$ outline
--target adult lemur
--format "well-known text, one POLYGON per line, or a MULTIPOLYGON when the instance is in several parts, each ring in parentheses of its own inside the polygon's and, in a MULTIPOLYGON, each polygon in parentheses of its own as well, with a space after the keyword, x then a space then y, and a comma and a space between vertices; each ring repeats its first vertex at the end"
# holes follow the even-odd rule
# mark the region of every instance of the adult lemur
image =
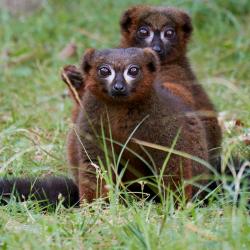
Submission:
MULTIPOLYGON (((138 175, 145 180, 159 177, 161 171, 163 171, 163 186, 174 191, 186 181, 191 181, 194 177, 201 185, 206 184, 209 171, 206 167, 191 158, 196 157, 204 161, 208 161, 208 152, 204 128, 200 120, 193 110, 184 103, 182 99, 176 96, 162 85, 157 83, 157 77, 159 69, 159 62, 155 53, 150 49, 130 48, 126 49, 110 49, 99 51, 92 49, 88 50, 84 57, 81 68, 85 77, 85 91, 82 97, 83 110, 80 110, 76 118, 76 128, 70 132, 68 147, 76 159, 72 167, 81 200, 85 199, 89 202, 98 197, 107 197, 107 190, 104 179, 99 186, 96 174, 99 159, 105 162, 104 151, 102 147, 103 135, 106 135, 105 139, 108 146, 108 152, 114 151, 114 155, 119 155, 127 139, 132 135, 122 155, 121 166, 124 172, 121 179, 122 183, 136 182, 138 175), (169 155, 163 150, 154 149, 140 144, 147 142, 169 148, 174 147, 174 151, 169 155), (149 161, 154 161, 153 169, 148 166, 149 161), (167 166, 164 167, 168 156, 167 166), (110 138, 115 145, 111 145, 110 138), (75 149, 70 149, 73 144, 75 149)), ((185 197, 190 200, 197 191, 197 187, 185 183, 185 197)), ((134 192, 141 192, 141 186, 134 184, 128 188, 134 192)), ((115 176, 119 175, 118 170, 113 168, 111 175, 116 183, 115 176)), ((114 162, 113 155, 110 155, 110 162, 114 162)), ((156 194, 154 190, 149 189, 149 193, 156 194)))

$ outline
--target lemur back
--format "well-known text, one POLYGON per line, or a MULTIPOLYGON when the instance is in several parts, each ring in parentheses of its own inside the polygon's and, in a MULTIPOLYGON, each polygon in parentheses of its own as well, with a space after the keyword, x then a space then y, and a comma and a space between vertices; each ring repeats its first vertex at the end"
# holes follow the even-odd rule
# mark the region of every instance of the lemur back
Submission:
MULTIPOLYGON (((99 189, 96 179, 96 170, 98 156, 105 163, 105 157, 100 145, 102 131, 109 139, 111 130, 112 140, 116 142, 114 147, 116 155, 122 150, 120 144, 124 144, 136 127, 140 124, 128 144, 122 158, 123 162, 129 162, 129 168, 125 172, 122 181, 135 181, 138 173, 143 177, 152 176, 152 171, 144 162, 148 162, 154 166, 155 174, 159 174, 167 155, 166 152, 147 147, 145 152, 138 140, 152 143, 171 148, 176 138, 175 149, 208 161, 208 153, 203 126, 195 114, 177 97, 160 85, 155 83, 159 65, 156 55, 149 49, 128 48, 98 51, 91 50, 86 53, 81 67, 85 76, 86 89, 82 99, 84 110, 80 111, 76 121, 76 131, 71 131, 69 145, 77 145, 76 151, 71 153, 78 156, 78 162, 73 166, 76 171, 74 172, 79 188, 81 198, 90 201, 97 197, 102 197, 107 195, 104 182, 99 189), (130 149, 142 157, 145 161, 132 154, 130 149), (155 161, 150 163, 150 159, 155 161), (101 190, 101 194, 96 192, 101 190)), ((164 184, 174 190, 184 179, 189 180, 195 177, 208 173, 208 169, 196 162, 186 158, 171 154, 168 164, 164 173, 164 184)), ((197 190, 190 185, 186 185, 185 193, 189 200, 197 190)), ((131 190, 141 192, 139 187, 134 185, 131 190)))

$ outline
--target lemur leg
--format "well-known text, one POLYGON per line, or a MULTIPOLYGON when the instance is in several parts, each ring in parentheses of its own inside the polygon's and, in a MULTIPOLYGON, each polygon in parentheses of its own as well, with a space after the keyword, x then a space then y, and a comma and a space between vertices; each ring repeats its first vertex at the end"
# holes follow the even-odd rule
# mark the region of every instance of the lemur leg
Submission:
POLYGON ((98 160, 99 158, 105 167, 105 158, 104 153, 99 143, 95 141, 90 138, 87 139, 86 132, 85 136, 83 133, 80 137, 81 141, 78 145, 79 145, 79 154, 81 159, 78 170, 78 185, 79 189, 80 199, 82 201, 86 200, 87 202, 91 202, 97 198, 103 198, 107 197, 108 190, 105 188, 106 184, 103 171, 98 164, 98 160))
POLYGON ((79 186, 80 200, 82 201, 86 200, 88 202, 92 202, 94 199, 99 198, 103 198, 107 197, 108 190, 105 186, 105 182, 104 178, 103 178, 99 168, 96 164, 90 162, 86 162, 82 164, 81 164, 79 168, 79 186))

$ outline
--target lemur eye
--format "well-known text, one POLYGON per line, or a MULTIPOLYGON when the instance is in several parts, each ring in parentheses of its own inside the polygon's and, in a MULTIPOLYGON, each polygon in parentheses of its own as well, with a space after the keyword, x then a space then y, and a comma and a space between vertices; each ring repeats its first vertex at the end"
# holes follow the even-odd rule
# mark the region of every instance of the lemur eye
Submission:
POLYGON ((172 28, 166 28, 164 32, 164 37, 169 39, 174 38, 175 34, 175 30, 172 28))
POLYGON ((131 77, 136 77, 139 73, 140 70, 138 66, 131 66, 128 70, 128 75, 133 76, 131 77))
POLYGON ((103 66, 99 68, 98 72, 101 77, 109 77, 107 76, 111 75, 111 71, 107 66, 103 66))
POLYGON ((149 28, 145 27, 140 27, 137 32, 138 36, 141 38, 145 38, 149 36, 150 35, 150 31, 149 28))

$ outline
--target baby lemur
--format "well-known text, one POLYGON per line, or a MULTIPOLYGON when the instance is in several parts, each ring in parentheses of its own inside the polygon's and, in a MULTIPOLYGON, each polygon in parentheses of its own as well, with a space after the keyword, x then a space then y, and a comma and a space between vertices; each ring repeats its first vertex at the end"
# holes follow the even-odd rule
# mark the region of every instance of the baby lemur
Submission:
MULTIPOLYGON (((120 47, 124 48, 131 47, 150 47, 157 53, 160 59, 161 68, 158 74, 158 82, 174 94, 179 97, 195 111, 199 116, 205 128, 208 147, 210 155, 210 163, 215 164, 215 160, 220 153, 221 141, 221 130, 218 123, 217 114, 213 105, 203 88, 198 82, 191 68, 188 60, 186 56, 186 50, 192 31, 191 19, 188 14, 176 8, 160 7, 154 7, 142 5, 132 7, 125 11, 121 18, 120 23, 122 37, 120 47)), ((74 66, 69 65, 64 68, 63 77, 65 82, 65 75, 69 78, 81 98, 84 91, 84 78, 78 69, 74 66)), ((73 121, 80 106, 76 102, 73 113, 73 121)))
MULTIPOLYGON (((128 144, 122 156, 122 160, 130 165, 122 177, 123 182, 133 181, 138 177, 134 172, 140 173, 142 177, 152 176, 152 172, 159 175, 167 156, 166 152, 147 147, 140 146, 138 140, 149 142, 170 148, 176 139, 174 149, 208 161, 208 153, 204 129, 198 117, 181 100, 161 85, 156 83, 156 79, 159 68, 159 63, 156 54, 150 49, 128 48, 126 49, 109 49, 98 51, 91 49, 86 52, 81 68, 85 77, 85 91, 82 97, 82 102, 84 109, 81 109, 76 118, 76 128, 70 132, 68 148, 70 154, 74 156, 73 172, 78 186, 81 199, 85 199, 90 202, 97 197, 105 197, 107 192, 104 182, 98 187, 96 172, 99 157, 105 164, 105 158, 101 144, 103 139, 101 135, 105 134, 108 146, 111 152, 110 137, 114 143, 115 154, 119 155, 122 147, 133 131, 139 125, 128 144), (150 159, 154 161, 154 171, 147 166, 146 162, 150 162, 150 159), (137 153, 140 157, 134 155, 130 150, 137 153), (73 151, 71 145, 75 145, 73 151)), ((197 162, 187 158, 172 153, 168 161, 163 176, 165 186, 175 190, 182 181, 191 179, 208 173, 208 169, 197 162)), ((187 199, 191 198, 197 190, 191 185, 186 185, 185 192, 187 199)), ((141 192, 136 185, 129 190, 141 192)), ((204 180, 199 183, 205 184, 204 180)))

